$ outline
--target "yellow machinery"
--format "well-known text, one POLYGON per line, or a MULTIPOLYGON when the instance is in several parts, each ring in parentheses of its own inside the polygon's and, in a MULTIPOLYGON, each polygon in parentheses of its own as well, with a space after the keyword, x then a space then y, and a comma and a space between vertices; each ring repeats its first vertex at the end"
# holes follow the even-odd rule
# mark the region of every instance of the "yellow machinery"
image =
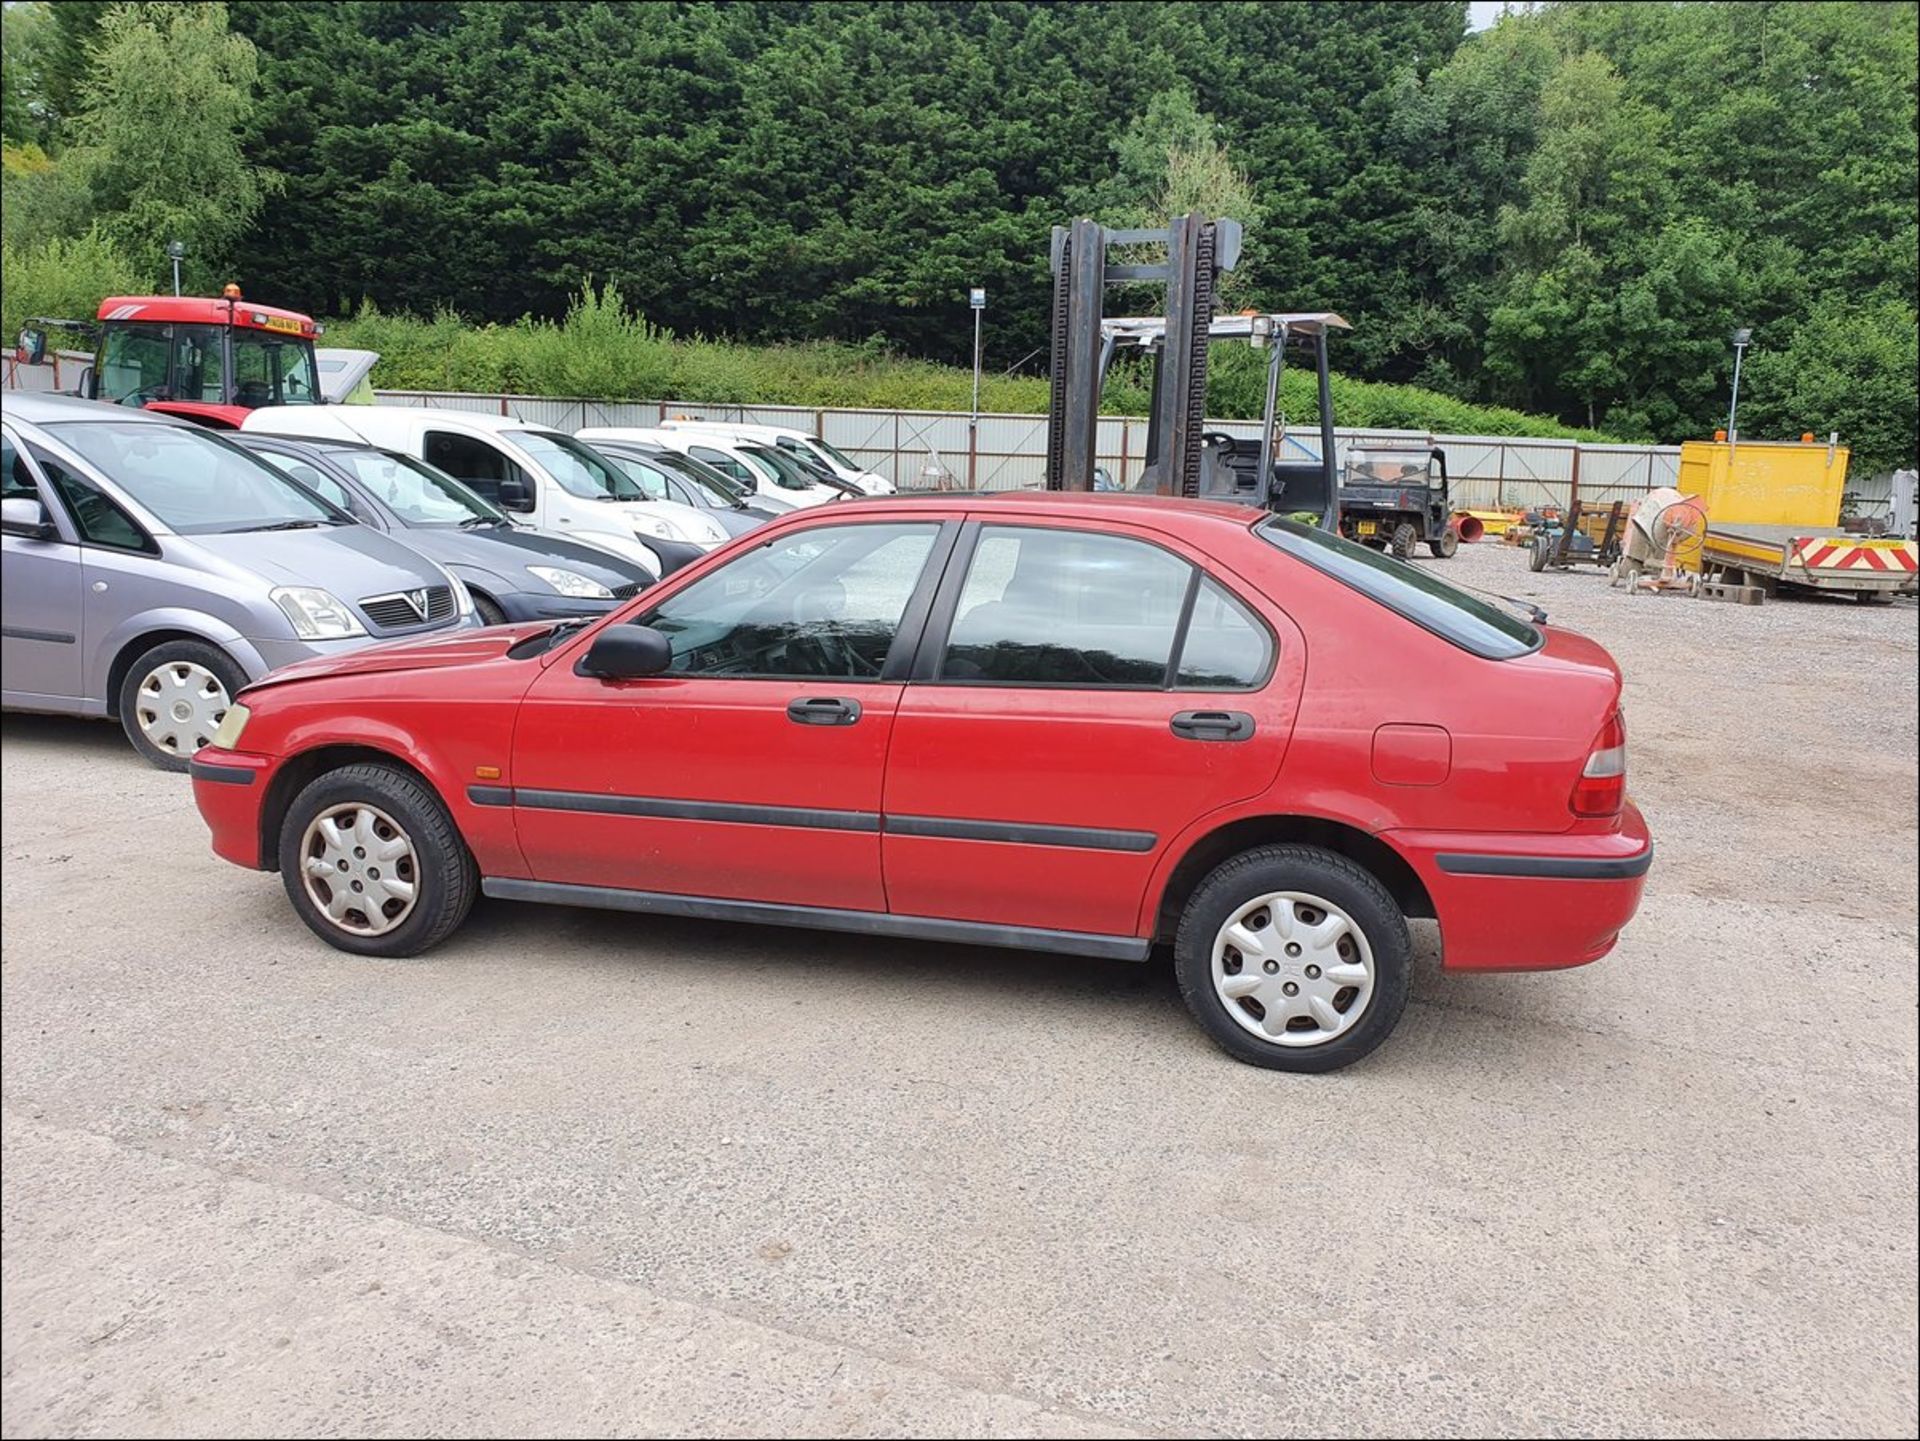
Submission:
POLYGON ((1849 448, 1832 443, 1816 444, 1809 435, 1799 443, 1700 441, 1683 442, 1676 489, 1701 500, 1711 526, 1791 526, 1806 531, 1837 530, 1849 458, 1849 448))
POLYGON ((1768 595, 1783 587, 1854 594, 1860 600, 1887 600, 1898 594, 1914 594, 1920 579, 1920 550, 1912 540, 1867 537, 1845 534, 1838 524, 1850 452, 1832 440, 1820 445, 1808 434, 1799 443, 1694 441, 1683 443, 1677 487, 1705 505, 1706 531, 1703 543, 1679 560, 1683 567, 1717 583, 1750 587, 1768 595))

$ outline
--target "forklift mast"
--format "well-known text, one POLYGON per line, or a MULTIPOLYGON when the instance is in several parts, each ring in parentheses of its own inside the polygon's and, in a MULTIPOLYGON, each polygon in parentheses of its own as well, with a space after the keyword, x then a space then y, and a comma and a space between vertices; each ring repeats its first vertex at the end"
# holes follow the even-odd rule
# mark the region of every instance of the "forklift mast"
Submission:
POLYGON ((1050 398, 1045 483, 1049 490, 1093 491, 1100 393, 1114 344, 1101 327, 1106 286, 1160 281, 1168 287, 1165 330, 1155 369, 1143 490, 1166 495, 1199 495, 1208 345, 1219 276, 1238 264, 1242 235, 1240 223, 1226 218, 1210 220, 1195 212, 1178 218, 1164 229, 1109 229, 1087 218, 1053 229, 1050 260, 1054 283, 1051 328, 1050 398), (1111 246, 1164 245, 1166 260, 1155 263, 1109 263, 1111 246))

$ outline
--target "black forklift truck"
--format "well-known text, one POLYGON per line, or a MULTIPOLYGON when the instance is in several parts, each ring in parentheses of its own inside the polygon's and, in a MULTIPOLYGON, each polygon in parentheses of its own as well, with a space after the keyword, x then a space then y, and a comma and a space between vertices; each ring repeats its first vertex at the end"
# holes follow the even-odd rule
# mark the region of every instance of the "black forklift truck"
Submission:
POLYGON ((1328 361, 1328 335, 1349 324, 1331 312, 1253 313, 1214 317, 1218 278, 1236 266, 1242 241, 1239 222, 1188 214, 1163 229, 1110 229, 1087 219, 1053 229, 1051 259, 1053 278, 1051 384, 1045 485, 1049 490, 1090 491, 1101 488, 1095 462, 1099 397, 1114 354, 1125 346, 1153 355, 1153 378, 1143 475, 1130 491, 1223 500, 1258 506, 1337 532, 1341 522, 1328 361), (1269 352, 1261 435, 1257 441, 1204 430, 1208 348, 1215 341, 1243 341, 1269 352), (1287 435, 1277 414, 1281 375, 1290 353, 1313 365, 1318 379, 1319 458, 1284 460, 1277 454, 1287 435), (1161 317, 1104 317, 1102 300, 1107 286, 1163 282, 1167 288, 1167 312, 1161 317), (1109 253, 1115 247, 1165 249, 1164 261, 1114 263, 1109 253))
POLYGON ((1436 558, 1452 558, 1461 539, 1453 524, 1444 450, 1428 442, 1416 446, 1404 441, 1351 446, 1343 467, 1340 491, 1341 535, 1407 559, 1423 541, 1436 558))

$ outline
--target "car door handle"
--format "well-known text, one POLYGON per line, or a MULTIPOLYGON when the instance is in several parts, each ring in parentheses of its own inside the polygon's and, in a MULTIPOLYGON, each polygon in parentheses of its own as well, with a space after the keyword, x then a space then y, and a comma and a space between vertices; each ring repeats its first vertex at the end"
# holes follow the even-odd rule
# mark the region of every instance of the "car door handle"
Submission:
POLYGON ((842 726, 857 723, 861 713, 859 701, 829 697, 805 697, 788 702, 787 713, 789 719, 799 724, 821 726, 842 726))
POLYGON ((1249 713, 1235 711, 1198 711, 1190 710, 1175 714, 1170 720, 1170 729, 1175 736, 1184 739, 1208 741, 1239 741, 1251 738, 1255 731, 1255 721, 1249 713))

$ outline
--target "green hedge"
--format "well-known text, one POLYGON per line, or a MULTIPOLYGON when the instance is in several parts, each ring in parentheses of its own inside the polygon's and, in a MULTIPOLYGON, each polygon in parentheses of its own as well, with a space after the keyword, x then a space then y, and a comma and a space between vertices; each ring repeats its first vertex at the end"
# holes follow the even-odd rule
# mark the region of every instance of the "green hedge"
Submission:
MULTIPOLYGON (((964 412, 970 407, 971 372, 893 354, 879 344, 818 343, 757 345, 677 338, 628 311, 616 287, 582 290, 561 322, 524 318, 514 324, 473 326, 446 312, 427 320, 384 314, 368 303, 353 318, 329 325, 325 343, 376 350, 383 356, 372 377, 380 388, 813 407, 964 412)), ((1351 380, 1335 375, 1332 384, 1336 419, 1342 426, 1603 440, 1611 437, 1506 408, 1476 405, 1418 387, 1351 380)), ((1221 418, 1259 418, 1264 398, 1265 355, 1242 345, 1216 347, 1210 379, 1210 413, 1221 418)), ((983 375, 980 407, 988 413, 1040 413, 1047 407, 1047 383, 1040 377, 1004 377, 983 375)), ((1102 401, 1107 414, 1140 415, 1147 411, 1149 378, 1143 366, 1116 364, 1102 401)), ((1283 409, 1291 424, 1318 422, 1317 394, 1312 371, 1295 364, 1283 379, 1283 409)))

